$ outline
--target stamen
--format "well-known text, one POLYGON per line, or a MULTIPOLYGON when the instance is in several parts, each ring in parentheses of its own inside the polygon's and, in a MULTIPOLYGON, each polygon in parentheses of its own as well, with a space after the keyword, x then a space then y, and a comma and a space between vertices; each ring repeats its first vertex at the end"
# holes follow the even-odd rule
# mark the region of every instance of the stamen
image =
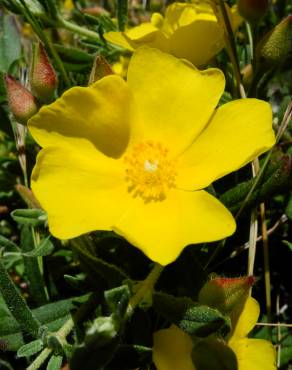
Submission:
POLYGON ((160 201, 166 198, 168 190, 175 187, 176 169, 176 161, 168 158, 170 152, 160 142, 146 141, 134 146, 130 155, 125 156, 124 160, 126 164, 126 180, 129 184, 128 189, 134 197, 141 196, 146 202, 153 201, 160 201))

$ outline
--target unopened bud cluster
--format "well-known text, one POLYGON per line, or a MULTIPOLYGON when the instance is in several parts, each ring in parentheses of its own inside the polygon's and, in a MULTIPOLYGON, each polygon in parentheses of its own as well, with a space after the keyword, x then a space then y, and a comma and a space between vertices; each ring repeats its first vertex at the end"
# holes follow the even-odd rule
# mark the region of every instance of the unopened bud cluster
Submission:
POLYGON ((54 98, 58 82, 56 74, 49 60, 44 48, 41 44, 35 46, 33 53, 33 59, 30 74, 30 81, 31 91, 30 91, 10 75, 6 75, 5 80, 8 102, 10 109, 16 120, 20 123, 25 125, 27 122, 38 110, 39 103, 50 103, 54 98))

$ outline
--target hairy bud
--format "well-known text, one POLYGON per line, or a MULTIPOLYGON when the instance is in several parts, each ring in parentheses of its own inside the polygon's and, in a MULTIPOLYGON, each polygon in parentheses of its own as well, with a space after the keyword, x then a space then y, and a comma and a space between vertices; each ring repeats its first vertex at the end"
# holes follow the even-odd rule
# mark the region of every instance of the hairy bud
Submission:
POLYGON ((25 125, 30 117, 32 117, 38 110, 36 102, 34 97, 29 90, 28 90, 12 77, 8 75, 5 76, 5 81, 7 93, 8 103, 11 111, 17 121, 25 125))

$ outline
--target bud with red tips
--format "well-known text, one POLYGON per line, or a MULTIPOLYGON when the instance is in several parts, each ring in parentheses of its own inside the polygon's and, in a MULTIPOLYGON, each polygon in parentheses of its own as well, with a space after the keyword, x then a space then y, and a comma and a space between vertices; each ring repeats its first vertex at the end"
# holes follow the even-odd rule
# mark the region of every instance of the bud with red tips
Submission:
POLYGON ((5 81, 7 93, 8 101, 10 109, 14 116, 17 121, 25 125, 30 117, 37 113, 38 109, 34 96, 23 86, 12 77, 8 75, 5 76, 5 81))
POLYGON ((90 75, 88 84, 90 85, 91 84, 108 75, 114 74, 110 65, 105 58, 100 55, 97 55, 94 61, 92 69, 90 75))
POLYGON ((45 103, 49 103, 54 100, 55 92, 58 83, 57 76, 49 60, 45 50, 42 44, 38 43, 33 46, 33 55, 31 68, 30 73, 30 80, 31 88, 33 93, 41 102, 45 103))
POLYGON ((217 277, 213 278, 206 283, 202 288, 199 293, 199 303, 204 304, 217 309, 226 314, 226 313, 231 312, 236 305, 244 302, 248 295, 250 289, 256 280, 253 276, 244 276, 246 277, 231 278, 217 277))
POLYGON ((257 23, 264 16, 268 9, 269 5, 269 0, 238 0, 237 4, 239 13, 246 20, 251 23, 257 23))
POLYGON ((271 66, 277 66, 285 61, 288 57, 292 56, 292 15, 289 15, 278 24, 271 32, 267 34, 259 44, 257 48, 257 57, 261 59, 266 65, 271 66))

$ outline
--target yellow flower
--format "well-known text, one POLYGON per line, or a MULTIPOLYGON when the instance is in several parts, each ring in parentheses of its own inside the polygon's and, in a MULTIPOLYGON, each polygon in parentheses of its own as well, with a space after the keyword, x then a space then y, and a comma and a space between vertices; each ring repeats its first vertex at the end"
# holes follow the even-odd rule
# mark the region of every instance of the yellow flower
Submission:
POLYGON ((72 0, 65 0, 64 3, 64 8, 67 10, 71 11, 74 7, 72 0))
POLYGON ((162 264, 167 264, 175 260, 185 246, 192 243, 209 242, 223 238, 235 232, 235 222, 229 211, 217 200, 203 189, 215 180, 239 168, 272 146, 275 141, 272 125, 271 105, 258 99, 244 99, 231 102, 216 109, 220 97, 224 90, 224 75, 219 69, 211 69, 201 72, 187 63, 156 49, 142 47, 135 52, 129 64, 127 82, 117 75, 107 76, 88 87, 74 87, 65 92, 62 97, 50 105, 43 107, 29 122, 30 133, 43 148, 38 156, 31 180, 33 192, 48 213, 49 225, 52 234, 61 239, 68 239, 93 230, 113 230, 145 253, 149 258, 162 264))
MULTIPOLYGON (((140 46, 145 45, 157 48, 165 52, 172 54, 177 57, 187 59, 197 66, 205 64, 221 50, 224 46, 223 30, 218 23, 211 7, 206 1, 202 0, 196 3, 174 3, 169 6, 166 11, 165 17, 158 13, 153 14, 150 22, 129 29, 124 32, 110 32, 103 35, 109 42, 123 47, 129 50, 133 50, 140 46)), ((240 25, 240 18, 235 8, 231 10, 227 7, 234 30, 240 25)))
POLYGON ((124 78, 126 78, 127 75, 127 71, 129 63, 130 58, 127 56, 120 56, 119 61, 113 64, 112 69, 114 73, 124 78))
MULTIPOLYGON (((237 360, 238 370, 276 370, 275 362, 276 358, 275 350, 270 342, 262 339, 252 339, 247 337, 248 334, 256 324, 259 316, 259 305, 257 301, 250 297, 246 301, 243 309, 240 314, 236 314, 233 321, 234 325, 234 329, 227 343, 230 348, 234 351, 237 360)), ((193 344, 191 337, 173 324, 169 329, 164 329, 154 333, 153 360, 158 370, 201 370, 193 365, 191 355, 193 344)))

